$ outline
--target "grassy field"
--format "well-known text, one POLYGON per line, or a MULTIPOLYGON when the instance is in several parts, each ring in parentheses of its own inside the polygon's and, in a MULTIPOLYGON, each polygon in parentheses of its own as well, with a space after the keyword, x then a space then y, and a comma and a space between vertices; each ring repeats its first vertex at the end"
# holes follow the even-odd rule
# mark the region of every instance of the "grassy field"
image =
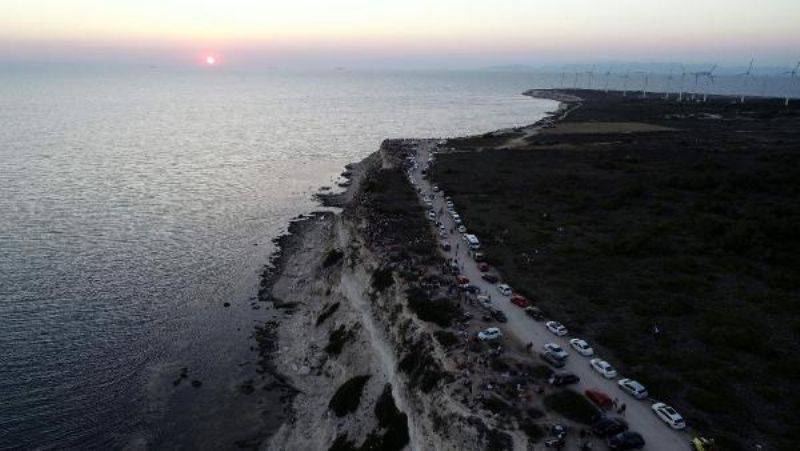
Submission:
POLYGON ((694 428, 722 440, 726 449, 751 449, 754 443, 765 443, 776 449, 794 449, 800 440, 800 355, 797 351, 800 340, 800 240, 795 230, 800 221, 800 107, 785 108, 776 100, 734 104, 731 99, 714 99, 703 105, 576 91, 586 101, 566 118, 560 132, 531 136, 523 148, 503 149, 504 138, 496 136, 453 140, 448 144, 458 151, 439 154, 432 177, 454 200, 469 229, 481 238, 489 260, 515 289, 536 300, 548 315, 565 323, 572 333, 592 340, 601 353, 622 369, 623 375, 641 380, 655 397, 674 404, 694 428), (608 126, 608 122, 637 123, 635 128, 608 126), (588 122, 604 124, 594 130, 585 128, 588 122))

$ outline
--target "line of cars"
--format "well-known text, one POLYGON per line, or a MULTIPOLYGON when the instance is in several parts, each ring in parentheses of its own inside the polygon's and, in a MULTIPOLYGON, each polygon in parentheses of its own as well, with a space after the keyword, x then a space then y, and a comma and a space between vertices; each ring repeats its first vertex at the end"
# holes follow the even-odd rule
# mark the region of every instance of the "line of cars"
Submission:
MULTIPOLYGON (((655 415, 673 429, 683 429, 687 426, 682 416, 672 407, 662 402, 655 402, 650 406, 655 415)), ((644 439, 639 434, 626 429, 625 434, 619 433, 609 438, 609 448, 614 449, 637 449, 644 446, 644 439)), ((546 343, 543 347, 544 351, 540 355, 543 360, 555 368, 559 369, 565 366, 569 353, 556 343, 546 343)), ((649 397, 649 393, 644 385, 632 378, 622 378, 617 381, 617 385, 620 390, 639 400, 644 400, 649 397)), ((615 379, 619 376, 617 371, 609 362, 596 357, 589 360, 590 367, 606 379, 615 379)), ((613 402, 608 395, 598 390, 586 390, 585 395, 596 405, 604 410, 610 410, 613 402)), ((594 357, 594 350, 585 340, 578 338, 573 338, 568 340, 570 347, 584 357, 594 357)), ((571 373, 556 373, 550 380, 551 384, 561 386, 578 383, 580 379, 571 373)), ((564 325, 556 321, 548 321, 544 324, 550 332, 560 338, 569 334, 564 325)))
MULTIPOLYGON (((685 422, 680 414, 672 407, 662 402, 655 402, 651 407, 653 413, 673 429, 685 429, 685 422)), ((559 369, 565 366, 569 353, 558 344, 550 342, 543 345, 543 350, 540 354, 541 359, 553 367, 559 369)), ((609 446, 613 449, 635 449, 644 445, 644 440, 640 434, 626 430, 614 435, 609 440, 609 446)), ((621 378, 616 382, 620 390, 639 400, 647 399, 649 394, 645 386, 636 380, 629 378, 621 378)), ((589 364, 593 371, 608 379, 615 379, 619 376, 617 371, 608 361, 595 357, 589 359, 589 364)), ((526 310, 534 308, 529 300, 513 291, 507 284, 501 284, 497 286, 499 293, 510 297, 510 302, 526 310)), ((568 340, 569 346, 577 353, 587 358, 595 356, 594 350, 586 340, 576 337, 568 340)), ((609 410, 612 402, 609 396, 598 390, 587 390, 585 395, 594 403, 604 410, 609 410)), ((578 383, 581 379, 576 375, 564 372, 554 374, 549 383, 557 386, 561 386, 578 383)), ((551 320, 545 322, 545 327, 549 332, 558 337, 566 337, 569 333, 567 328, 558 321, 551 320)))
MULTIPOLYGON (((445 204, 454 224, 469 248, 470 253, 478 264, 482 279, 492 284, 497 284, 497 289, 501 294, 510 298, 510 302, 523 309, 527 315, 536 320, 543 320, 542 312, 522 295, 515 293, 508 284, 500 283, 497 276, 489 273, 489 266, 476 257, 480 246, 477 236, 466 234, 467 230, 460 216, 455 210, 453 200, 445 196, 445 204)), ((593 428, 593 434, 606 438, 609 448, 617 450, 642 448, 646 442, 640 434, 629 430, 623 419, 603 417, 593 428)), ((661 402, 656 402, 650 407, 657 417, 674 429, 682 429, 686 426, 683 418, 670 406, 661 402)), ((546 343, 540 357, 555 368, 564 368, 569 353, 555 343, 546 343)), ((628 378, 623 378, 616 381, 619 389, 640 400, 646 399, 649 395, 646 388, 638 381, 628 378)), ((589 360, 590 367, 606 379, 615 379, 618 375, 617 371, 609 362, 596 357, 589 360)), ((436 221, 440 236, 444 239, 447 235, 443 224, 437 221, 432 203, 436 194, 440 192, 438 186, 432 185, 432 194, 423 197, 429 209, 428 216, 430 220, 436 221)), ((479 304, 497 321, 506 322, 505 314, 491 304, 491 299, 486 295, 478 297, 479 304)), ((549 382, 556 387, 577 383, 581 380, 577 375, 562 372, 553 374, 549 382)), ((578 338, 571 338, 568 343, 577 353, 585 357, 592 357, 595 351, 585 340, 578 338)), ((606 394, 598 390, 587 390, 585 394, 593 403, 606 410, 612 401, 606 394)), ((498 327, 490 327, 477 333, 477 338, 482 341, 491 341, 503 339, 503 332, 498 327)), ((553 320, 545 322, 545 326, 550 332, 559 337, 568 336, 568 329, 562 324, 553 320)), ((466 290, 473 287, 464 276, 460 276, 459 285, 466 290)), ((452 246, 443 239, 442 248, 448 252, 452 246)), ((476 294, 481 290, 474 290, 476 294)))

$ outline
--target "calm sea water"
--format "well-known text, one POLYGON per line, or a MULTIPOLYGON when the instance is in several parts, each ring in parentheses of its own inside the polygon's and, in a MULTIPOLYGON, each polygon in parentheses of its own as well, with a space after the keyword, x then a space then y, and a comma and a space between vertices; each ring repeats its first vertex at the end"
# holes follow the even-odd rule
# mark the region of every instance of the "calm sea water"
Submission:
POLYGON ((536 121, 556 103, 520 96, 524 89, 546 84, 531 74, 465 72, 415 73, 299 73, 192 70, 31 67, 0 67, 0 448, 112 448, 145 446, 177 448, 228 448, 277 422, 274 394, 241 395, 236 385, 256 377, 250 333, 268 314, 251 306, 259 271, 273 250, 270 240, 284 231, 290 218, 315 209, 311 196, 321 185, 330 185, 346 163, 362 159, 388 137, 440 137, 479 132, 536 121), (188 367, 188 379, 174 386, 182 367, 188 367), (203 381, 200 389, 189 386, 192 379, 203 381))

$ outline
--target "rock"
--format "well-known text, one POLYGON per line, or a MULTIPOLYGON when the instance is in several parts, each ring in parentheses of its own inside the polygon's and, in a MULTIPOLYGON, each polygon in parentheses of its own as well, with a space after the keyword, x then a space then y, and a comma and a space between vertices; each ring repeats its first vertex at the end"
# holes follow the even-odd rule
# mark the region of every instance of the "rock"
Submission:
POLYGON ((231 304, 230 303, 230 302, 225 302, 224 301, 223 306, 227 308, 228 306, 229 308, 231 304))
POLYGON ((200 380, 196 380, 196 379, 191 382, 192 387, 197 388, 201 387, 202 386, 202 382, 200 380))

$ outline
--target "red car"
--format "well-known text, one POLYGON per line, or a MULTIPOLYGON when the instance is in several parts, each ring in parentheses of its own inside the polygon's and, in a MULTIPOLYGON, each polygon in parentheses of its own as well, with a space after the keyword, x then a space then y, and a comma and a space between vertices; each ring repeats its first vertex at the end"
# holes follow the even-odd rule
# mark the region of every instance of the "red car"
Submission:
POLYGON ((457 278, 457 282, 459 286, 465 287, 468 286, 470 281, 469 280, 467 277, 460 275, 457 278))
POLYGON ((585 395, 595 404, 599 407, 604 410, 610 410, 613 406, 613 402, 610 396, 603 392, 598 390, 590 389, 585 391, 585 395))
POLYGON ((522 296, 518 294, 513 294, 510 299, 511 302, 521 308, 525 308, 530 306, 531 302, 523 296, 522 296))
POLYGON ((487 263, 483 262, 482 262, 478 264, 478 268, 480 272, 485 272, 489 271, 489 266, 487 263))

